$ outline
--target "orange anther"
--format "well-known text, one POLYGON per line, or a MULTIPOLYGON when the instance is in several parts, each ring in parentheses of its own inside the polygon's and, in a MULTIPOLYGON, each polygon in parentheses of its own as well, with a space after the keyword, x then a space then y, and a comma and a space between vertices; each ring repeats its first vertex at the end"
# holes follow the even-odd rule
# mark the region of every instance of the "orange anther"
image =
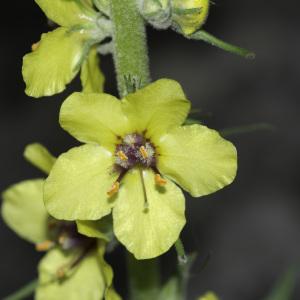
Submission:
POLYGON ((57 269, 56 274, 57 278, 60 279, 64 278, 66 274, 65 272, 65 268, 63 267, 61 267, 57 269))
POLYGON ((148 154, 146 148, 143 146, 142 145, 139 149, 140 152, 143 158, 146 159, 148 158, 148 154))
POLYGON ((111 197, 116 194, 119 190, 119 188, 120 184, 117 180, 112 186, 108 192, 107 193, 108 196, 111 197))
POLYGON ((33 52, 34 51, 38 49, 37 48, 39 47, 39 42, 32 44, 31 48, 33 52))
POLYGON ((67 236, 63 234, 59 236, 58 241, 60 245, 63 245, 66 240, 67 240, 67 236))
POLYGON ((46 241, 36 244, 35 247, 37 251, 46 251, 50 249, 54 246, 54 242, 49 240, 46 240, 46 241))
POLYGON ((167 180, 163 179, 160 175, 161 174, 155 174, 155 183, 159 186, 163 186, 167 184, 167 180))
POLYGON ((124 152, 123 151, 119 151, 118 150, 117 155, 121 160, 126 161, 128 160, 128 158, 124 152))

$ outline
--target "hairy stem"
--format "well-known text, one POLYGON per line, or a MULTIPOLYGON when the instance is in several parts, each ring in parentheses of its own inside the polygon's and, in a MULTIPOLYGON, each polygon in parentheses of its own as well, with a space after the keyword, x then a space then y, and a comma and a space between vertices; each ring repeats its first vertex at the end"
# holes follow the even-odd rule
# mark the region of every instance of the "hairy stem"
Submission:
POLYGON ((187 261, 187 255, 186 257, 184 246, 180 238, 176 241, 175 246, 175 247, 178 257, 179 263, 181 264, 185 264, 187 261))
POLYGON ((149 63, 147 49, 146 34, 144 21, 138 11, 137 7, 136 0, 111 0, 111 15, 113 23, 113 39, 114 49, 113 53, 115 66, 117 75, 118 86, 120 97, 127 95, 126 82, 126 77, 135 78, 139 78, 142 87, 148 84, 150 80, 149 67, 149 63))
MULTIPOLYGON (((113 24, 113 39, 114 49, 113 53, 119 91, 120 97, 124 97, 128 92, 132 92, 128 88, 131 84, 133 88, 132 91, 146 85, 150 82, 149 64, 147 48, 145 25, 143 20, 138 11, 136 0, 111 0, 111 13, 113 24)), ((158 259, 146 260, 137 260, 128 252, 127 260, 130 300, 152 300, 158 298, 160 283, 160 273, 158 259)))

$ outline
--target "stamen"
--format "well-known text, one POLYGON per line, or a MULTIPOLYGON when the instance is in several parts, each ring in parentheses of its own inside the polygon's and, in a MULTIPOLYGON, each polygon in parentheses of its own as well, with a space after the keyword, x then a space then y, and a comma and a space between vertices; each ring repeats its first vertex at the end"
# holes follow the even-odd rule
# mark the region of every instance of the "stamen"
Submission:
POLYGON ((117 152, 117 155, 121 160, 126 161, 128 160, 128 158, 125 153, 121 150, 117 152))
POLYGON ((66 273, 65 267, 61 267, 57 269, 56 274, 56 275, 58 279, 63 279, 65 277, 66 273))
POLYGON ((142 145, 139 149, 140 152, 143 158, 146 159, 148 158, 148 153, 145 147, 143 146, 142 145))
POLYGON ((59 236, 58 241, 60 245, 63 245, 67 239, 68 237, 64 234, 63 234, 59 236))
POLYGON ((165 186, 167 184, 167 180, 166 180, 163 178, 162 178, 160 174, 155 174, 155 183, 159 186, 165 186))
POLYGON ((111 197, 116 194, 119 190, 120 185, 119 181, 116 181, 112 186, 108 192, 107 190, 107 194, 110 198, 111 197))
POLYGON ((93 240, 88 244, 86 244, 82 251, 76 258, 72 260, 68 263, 61 266, 56 270, 56 275, 58 279, 62 279, 67 276, 69 275, 69 271, 70 271, 73 269, 87 256, 91 249, 93 249, 95 246, 96 245, 95 240, 93 240))
POLYGON ((46 251, 50 249, 55 245, 53 241, 47 240, 46 241, 39 243, 35 245, 36 250, 41 252, 42 251, 46 251))
POLYGON ((31 48, 33 52, 34 51, 38 49, 37 48, 39 47, 39 42, 32 44, 31 48))

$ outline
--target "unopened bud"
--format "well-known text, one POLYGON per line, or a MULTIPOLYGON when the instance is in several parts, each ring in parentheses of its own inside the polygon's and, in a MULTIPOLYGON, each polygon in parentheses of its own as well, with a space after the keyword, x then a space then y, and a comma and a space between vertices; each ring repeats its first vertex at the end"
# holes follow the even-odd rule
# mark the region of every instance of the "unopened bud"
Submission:
POLYGON ((171 26, 171 7, 170 0, 138 0, 139 10, 142 15, 146 20, 148 22, 156 28, 161 29, 165 29, 171 26))
POLYGON ((193 33, 199 29, 205 22, 207 18, 209 11, 209 4, 210 4, 209 0, 172 0, 172 26, 177 30, 181 32, 185 35, 189 35, 193 33))

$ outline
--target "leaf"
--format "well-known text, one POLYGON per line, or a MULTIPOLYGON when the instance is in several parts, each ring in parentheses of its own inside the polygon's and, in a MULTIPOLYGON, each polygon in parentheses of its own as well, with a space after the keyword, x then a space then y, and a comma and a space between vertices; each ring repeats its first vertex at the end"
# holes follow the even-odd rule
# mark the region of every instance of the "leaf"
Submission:
POLYGON ((296 270, 293 266, 291 268, 287 270, 285 274, 280 278, 267 298, 263 299, 266 300, 292 300, 292 295, 295 287, 296 279, 296 270))
POLYGON ((225 51, 241 56, 248 59, 254 59, 256 54, 248 50, 228 43, 220 39, 219 39, 214 36, 203 30, 200 30, 186 37, 190 39, 197 40, 201 40, 206 42, 225 51))
POLYGON ((245 134, 243 133, 248 133, 265 130, 269 131, 274 130, 274 126, 270 124, 266 123, 258 123, 254 124, 251 124, 243 126, 240 126, 228 128, 223 129, 219 131, 221 135, 221 136, 226 137, 234 135, 245 134))

